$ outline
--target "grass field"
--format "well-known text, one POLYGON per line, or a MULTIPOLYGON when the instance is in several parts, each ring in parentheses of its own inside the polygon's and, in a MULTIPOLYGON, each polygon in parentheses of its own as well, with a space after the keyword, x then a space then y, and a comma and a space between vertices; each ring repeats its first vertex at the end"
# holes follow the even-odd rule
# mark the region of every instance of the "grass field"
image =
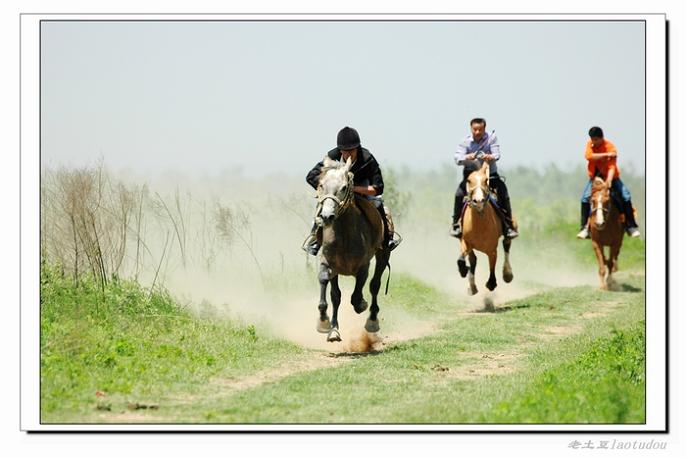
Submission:
POLYGON ((557 289, 501 305, 498 313, 479 313, 411 278, 400 278, 385 314, 393 316, 395 307, 412 316, 435 320, 436 331, 425 337, 389 343, 382 351, 363 354, 311 350, 267 335, 255 326, 193 316, 160 292, 149 295, 131 283, 112 284, 104 293, 85 283, 76 288, 46 269, 43 280, 41 401, 43 422, 322 423, 640 423, 645 419, 644 402, 645 381, 643 327, 644 312, 643 277, 638 275, 621 276, 624 292, 602 292, 583 287, 557 289))

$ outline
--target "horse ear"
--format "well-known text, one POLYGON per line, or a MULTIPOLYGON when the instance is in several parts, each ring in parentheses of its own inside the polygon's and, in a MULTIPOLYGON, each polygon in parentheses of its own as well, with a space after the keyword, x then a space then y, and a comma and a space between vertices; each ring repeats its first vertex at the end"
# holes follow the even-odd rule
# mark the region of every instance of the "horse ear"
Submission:
POLYGON ((347 158, 345 165, 346 171, 347 173, 350 169, 352 165, 352 158, 350 157, 347 158))
POLYGON ((481 171, 486 174, 487 177, 491 176, 490 175, 490 167, 487 161, 484 161, 483 165, 482 166, 481 171))

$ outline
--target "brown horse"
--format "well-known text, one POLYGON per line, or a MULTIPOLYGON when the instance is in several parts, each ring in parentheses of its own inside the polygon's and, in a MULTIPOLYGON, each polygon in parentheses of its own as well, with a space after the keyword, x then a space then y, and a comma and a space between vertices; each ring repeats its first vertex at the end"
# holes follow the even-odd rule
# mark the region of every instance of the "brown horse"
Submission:
POLYGON ((362 197, 356 197, 353 192, 353 175, 350 171, 351 163, 350 158, 345 164, 325 157, 317 191, 320 208, 319 215, 323 224, 319 276, 320 288, 319 319, 317 325, 317 331, 328 334, 327 341, 341 341, 338 329, 338 310, 341 300, 341 292, 338 282, 338 275, 354 276, 356 280, 350 303, 358 314, 366 310, 368 305, 363 296, 362 290, 368 277, 370 262, 374 256, 376 260, 374 273, 370 283, 372 302, 365 328, 368 332, 379 332, 378 316, 379 309, 377 298, 381 283, 381 276, 388 265, 390 250, 383 246, 383 221, 380 214, 368 200, 362 197), (331 299, 333 306, 333 314, 331 322, 327 314, 326 288, 329 282, 331 283, 331 299))
MULTIPOLYGON (((474 279, 474 274, 477 261, 474 250, 482 252, 488 256, 490 273, 486 286, 492 292, 497 286, 495 274, 495 268, 497 257, 497 245, 502 232, 502 224, 499 216, 489 198, 491 191, 489 185, 489 164, 485 161, 480 169, 471 173, 467 180, 466 187, 468 204, 463 213, 462 221, 461 253, 457 262, 460 274, 464 278, 469 272, 469 285, 468 294, 473 295, 478 292, 474 279), (468 269, 465 259, 469 255, 469 267, 468 269)), ((503 279, 508 284, 513 278, 513 274, 509 260, 509 252, 511 244, 511 239, 503 238, 503 244, 505 259, 503 269, 503 279)), ((516 221, 514 225, 516 229, 516 221)))
POLYGON ((624 232, 620 209, 612 201, 610 189, 602 178, 596 177, 592 185, 591 200, 590 234, 593 247, 598 261, 599 269, 600 287, 604 290, 610 289, 614 284, 612 273, 617 271, 617 260, 623 241, 624 232), (605 247, 609 247, 609 258, 605 257, 605 247))

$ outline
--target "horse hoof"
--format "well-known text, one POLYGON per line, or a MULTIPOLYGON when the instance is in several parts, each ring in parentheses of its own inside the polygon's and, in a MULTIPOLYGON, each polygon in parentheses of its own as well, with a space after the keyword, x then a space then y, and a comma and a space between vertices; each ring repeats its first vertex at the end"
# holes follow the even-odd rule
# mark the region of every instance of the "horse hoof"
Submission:
POLYGON ((511 272, 507 273, 504 273, 503 275, 503 279, 506 283, 510 283, 512 281, 513 277, 513 273, 511 272))
POLYGON ((340 333, 339 332, 337 328, 332 328, 329 332, 327 338, 327 342, 332 342, 341 341, 340 333))
POLYGON ((478 290, 476 286, 472 287, 470 286, 467 291, 469 295, 476 295, 478 292, 478 290))
POLYGON ((487 281, 486 286, 489 290, 489 291, 493 291, 497 286, 497 284, 494 280, 494 282, 488 282, 487 281))
POLYGON ((365 311, 368 307, 368 303, 363 298, 360 303, 356 305, 353 304, 354 309, 357 314, 359 314, 365 311))
POLYGON ((458 260, 457 263, 459 272, 462 278, 466 277, 466 276, 468 272, 468 268, 465 261, 463 260, 458 260))
POLYGON ((317 320, 317 328, 316 328, 319 333, 327 333, 332 330, 331 324, 328 318, 325 320, 317 320))
POLYGON ((374 333, 379 331, 379 325, 378 320, 373 320, 367 319, 366 323, 365 324, 365 330, 370 333, 374 333))

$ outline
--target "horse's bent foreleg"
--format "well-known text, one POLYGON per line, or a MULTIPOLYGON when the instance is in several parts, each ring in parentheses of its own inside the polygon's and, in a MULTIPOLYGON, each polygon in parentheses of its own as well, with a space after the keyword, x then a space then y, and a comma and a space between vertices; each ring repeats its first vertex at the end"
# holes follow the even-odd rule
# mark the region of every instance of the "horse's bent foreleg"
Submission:
MULTIPOLYGON (((495 268, 497 257, 497 251, 492 251, 494 252, 488 253, 489 267, 490 275, 489 273, 489 278, 485 286, 491 291, 495 289, 497 285, 495 273, 495 268)), ((496 247, 497 250, 497 244, 496 247)))
POLYGON ((469 251, 463 239, 461 242, 461 250, 460 255, 457 261, 458 269, 460 274, 463 278, 467 276, 468 270, 465 257, 469 251))
POLYGON ((620 251, 621 245, 622 244, 615 244, 617 245, 612 245, 610 248, 610 261, 612 265, 612 267, 610 271, 612 273, 616 272, 618 269, 618 256, 620 251))
POLYGON ((360 314, 366 310, 368 306, 367 302, 363 299, 363 288, 365 284, 368 277, 369 267, 369 263, 368 263, 360 269, 355 276, 356 280, 354 290, 351 297, 351 303, 356 313, 360 314))
POLYGON ((331 297, 333 309, 333 313, 331 325, 331 329, 328 334, 327 339, 329 342, 341 340, 338 322, 338 311, 341 300, 341 293, 338 282, 338 274, 330 278, 331 286, 331 297))
POLYGON ((477 261, 476 255, 473 250, 469 252, 469 277, 468 275, 469 287, 468 292, 470 295, 474 295, 478 293, 478 289, 475 283, 475 272, 477 261))
POLYGON ((596 255, 599 268, 598 270, 600 283, 600 288, 607 291, 606 274, 606 261, 604 255, 603 248, 598 242, 594 241, 592 243, 594 251, 596 255))
POLYGON ((376 257, 374 273, 370 282, 370 291, 372 298, 372 303, 370 309, 370 314, 365 324, 365 330, 371 333, 379 331, 378 315, 379 309, 377 298, 380 288, 382 275, 387 266, 390 255, 390 251, 386 250, 377 252, 376 257))
POLYGON ((507 283, 511 282, 513 278, 513 274, 509 259, 509 253, 511 245, 512 240, 508 238, 504 238, 503 241, 504 256, 503 275, 503 280, 507 283))
POLYGON ((318 276, 320 285, 320 299, 318 309, 319 307, 320 316, 317 323, 317 331, 321 333, 328 333, 331 329, 331 324, 327 312, 327 308, 328 306, 326 298, 326 291, 330 276, 330 272, 329 267, 325 264, 321 262, 318 276))
POLYGON ((608 273, 607 284, 609 289, 612 289, 614 286, 614 280, 612 274, 617 271, 617 260, 619 253, 621 245, 616 244, 610 246, 610 250, 608 262, 608 273))

